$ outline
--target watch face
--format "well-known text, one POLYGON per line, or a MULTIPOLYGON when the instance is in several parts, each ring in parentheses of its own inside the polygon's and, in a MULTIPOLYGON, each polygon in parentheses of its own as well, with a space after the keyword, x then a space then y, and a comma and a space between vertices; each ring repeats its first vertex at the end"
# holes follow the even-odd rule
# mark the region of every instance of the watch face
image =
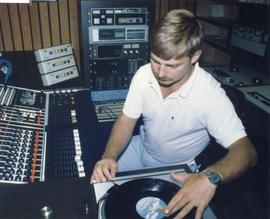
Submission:
POLYGON ((219 185, 221 181, 221 180, 220 176, 216 173, 213 172, 209 174, 209 178, 212 183, 216 185, 219 185))

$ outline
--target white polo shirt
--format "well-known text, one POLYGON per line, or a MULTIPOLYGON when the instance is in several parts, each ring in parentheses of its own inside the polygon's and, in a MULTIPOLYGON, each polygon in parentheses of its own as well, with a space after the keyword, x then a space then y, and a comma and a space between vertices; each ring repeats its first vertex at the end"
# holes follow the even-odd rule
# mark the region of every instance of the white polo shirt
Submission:
POLYGON ((210 74, 206 72, 196 64, 194 71, 186 83, 177 91, 163 99, 159 85, 152 72, 150 63, 141 67, 134 76, 123 109, 123 113, 130 118, 139 118, 142 114, 144 123, 143 129, 140 133, 142 141, 146 151, 157 161, 164 164, 189 163, 206 147, 210 140, 209 134, 215 138, 217 142, 227 148, 235 141, 247 135, 241 121, 238 117, 231 102, 220 85, 210 74))

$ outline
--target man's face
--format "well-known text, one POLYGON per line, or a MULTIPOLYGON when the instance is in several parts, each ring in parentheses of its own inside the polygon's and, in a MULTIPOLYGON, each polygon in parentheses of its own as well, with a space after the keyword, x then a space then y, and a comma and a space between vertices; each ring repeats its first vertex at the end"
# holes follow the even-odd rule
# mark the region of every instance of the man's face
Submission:
POLYGON ((187 57, 184 57, 178 60, 172 59, 168 60, 164 60, 151 53, 151 65, 153 73, 157 80, 160 85, 161 86, 165 87, 169 87, 176 84, 181 83, 187 80, 192 72, 193 71, 193 67, 192 63, 191 58, 187 57))

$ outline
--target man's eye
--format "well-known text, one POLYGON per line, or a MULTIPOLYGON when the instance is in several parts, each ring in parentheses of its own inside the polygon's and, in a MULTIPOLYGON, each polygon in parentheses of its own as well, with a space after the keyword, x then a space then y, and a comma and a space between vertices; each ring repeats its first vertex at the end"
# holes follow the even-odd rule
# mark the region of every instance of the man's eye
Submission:
POLYGON ((179 67, 179 64, 175 65, 173 65, 167 66, 173 69, 177 69, 175 68, 179 67))
POLYGON ((150 59, 156 64, 160 64, 160 63, 153 59, 150 59))

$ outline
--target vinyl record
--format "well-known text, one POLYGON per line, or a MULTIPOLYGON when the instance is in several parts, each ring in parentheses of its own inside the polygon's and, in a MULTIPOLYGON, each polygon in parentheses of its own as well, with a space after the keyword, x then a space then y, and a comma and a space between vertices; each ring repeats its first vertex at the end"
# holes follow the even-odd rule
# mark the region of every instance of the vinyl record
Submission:
MULTIPOLYGON (((129 181, 119 186, 112 189, 105 202, 104 211, 106 219, 154 219, 169 218, 173 218, 175 215, 166 218, 164 212, 158 209, 165 207, 180 188, 179 186, 170 182, 160 179, 146 178, 143 179, 138 179, 129 181)), ((194 219, 194 211, 185 218, 186 219, 194 219)))

